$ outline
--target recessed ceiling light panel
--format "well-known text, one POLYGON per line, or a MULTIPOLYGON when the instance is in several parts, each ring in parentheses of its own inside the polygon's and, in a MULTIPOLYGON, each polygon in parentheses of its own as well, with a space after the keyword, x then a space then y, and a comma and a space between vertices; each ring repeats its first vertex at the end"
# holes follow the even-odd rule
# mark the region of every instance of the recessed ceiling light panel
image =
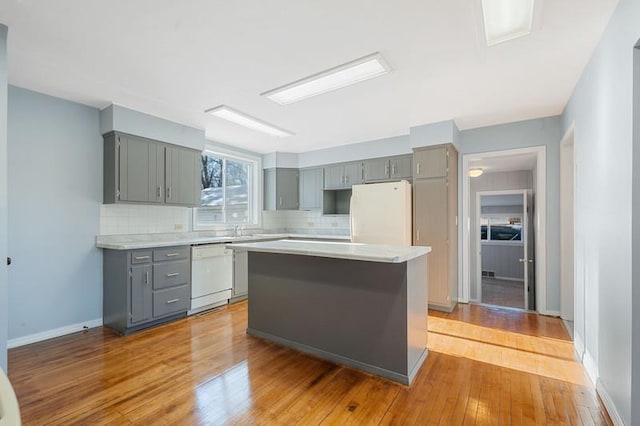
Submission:
POLYGON ((488 47, 503 42, 527 35, 531 32, 534 6, 534 0, 482 0, 482 4, 485 34, 488 47))
POLYGON ((246 114, 233 109, 225 105, 221 105, 205 111, 207 113, 253 130, 259 131, 277 137, 283 137, 292 136, 295 134, 283 129, 246 114))
POLYGON ((481 176, 483 173, 484 172, 482 168, 471 168, 468 173, 470 177, 474 178, 477 177, 481 176))
POLYGON ((383 75, 387 73, 391 70, 382 56, 378 52, 302 79, 284 86, 260 94, 282 105, 288 104, 350 85, 383 75))

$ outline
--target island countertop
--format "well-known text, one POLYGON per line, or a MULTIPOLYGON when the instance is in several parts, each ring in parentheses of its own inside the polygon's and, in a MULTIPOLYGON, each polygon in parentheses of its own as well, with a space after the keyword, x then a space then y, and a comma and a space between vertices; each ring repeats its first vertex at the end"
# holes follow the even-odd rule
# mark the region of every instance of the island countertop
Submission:
POLYGON ((269 241, 248 243, 235 243, 228 248, 259 252, 311 256, 365 261, 389 263, 401 263, 425 255, 431 251, 431 247, 415 246, 401 246, 379 245, 357 243, 327 242, 284 240, 269 241))

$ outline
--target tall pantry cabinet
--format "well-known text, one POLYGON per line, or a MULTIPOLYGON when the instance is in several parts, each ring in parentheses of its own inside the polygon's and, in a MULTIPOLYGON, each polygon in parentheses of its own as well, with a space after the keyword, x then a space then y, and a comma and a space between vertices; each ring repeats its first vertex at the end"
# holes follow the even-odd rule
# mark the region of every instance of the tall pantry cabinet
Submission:
POLYGON ((458 297, 457 266, 458 250, 457 189, 458 153, 452 143, 415 149, 413 159, 413 190, 414 226, 413 245, 430 246, 432 250, 427 256, 428 262, 428 308, 450 312, 456 307, 458 297))

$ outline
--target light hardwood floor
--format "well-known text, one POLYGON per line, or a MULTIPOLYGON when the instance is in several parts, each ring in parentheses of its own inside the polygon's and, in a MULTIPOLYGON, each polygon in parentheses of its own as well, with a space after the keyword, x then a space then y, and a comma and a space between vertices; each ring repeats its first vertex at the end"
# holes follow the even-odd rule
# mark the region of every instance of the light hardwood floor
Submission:
POLYGON ((246 335, 247 304, 243 302, 205 315, 190 318, 125 337, 119 337, 102 328, 9 350, 9 375, 18 397, 24 425, 79 424, 87 425, 108 424, 367 424, 611 424, 606 412, 580 367, 573 359, 572 345, 560 319, 478 306, 462 305, 450 314, 431 312, 429 319, 429 355, 411 388, 407 387, 287 349, 246 335))

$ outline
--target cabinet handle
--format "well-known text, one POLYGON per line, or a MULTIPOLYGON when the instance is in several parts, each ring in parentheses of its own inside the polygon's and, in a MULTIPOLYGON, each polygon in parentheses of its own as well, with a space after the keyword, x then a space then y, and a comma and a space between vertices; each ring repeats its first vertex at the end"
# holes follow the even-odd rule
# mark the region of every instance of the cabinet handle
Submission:
POLYGON ((174 277, 179 275, 179 273, 170 273, 165 276, 169 277, 174 277))
POLYGON ((389 166, 387 163, 385 166, 385 175, 388 176, 389 176, 389 166))
POLYGON ((174 257, 179 255, 180 253, 175 252, 173 253, 168 253, 167 252, 166 257, 174 257))
POLYGON ((420 231, 419 229, 415 232, 417 233, 416 237, 416 241, 419 241, 420 239, 420 231))
POLYGON ((279 199, 279 206, 282 206, 282 196, 280 196, 279 199))
POLYGON ((145 271, 145 284, 149 284, 149 272, 147 271, 145 271))
POLYGON ((146 255, 147 256, 135 256, 135 260, 141 260, 150 259, 150 256, 146 255))
POLYGON ((417 163, 417 175, 420 175, 420 163, 417 163))
POLYGON ((392 172, 391 172, 394 177, 396 174, 396 166, 394 163, 392 166, 392 172))
POLYGON ((160 199, 162 192, 162 186, 158 186, 157 191, 157 198, 160 199))
POLYGON ((167 187, 167 199, 171 199, 171 187, 167 187))
POLYGON ((177 298, 175 299, 169 300, 165 303, 167 304, 170 304, 178 302, 181 299, 177 298))

